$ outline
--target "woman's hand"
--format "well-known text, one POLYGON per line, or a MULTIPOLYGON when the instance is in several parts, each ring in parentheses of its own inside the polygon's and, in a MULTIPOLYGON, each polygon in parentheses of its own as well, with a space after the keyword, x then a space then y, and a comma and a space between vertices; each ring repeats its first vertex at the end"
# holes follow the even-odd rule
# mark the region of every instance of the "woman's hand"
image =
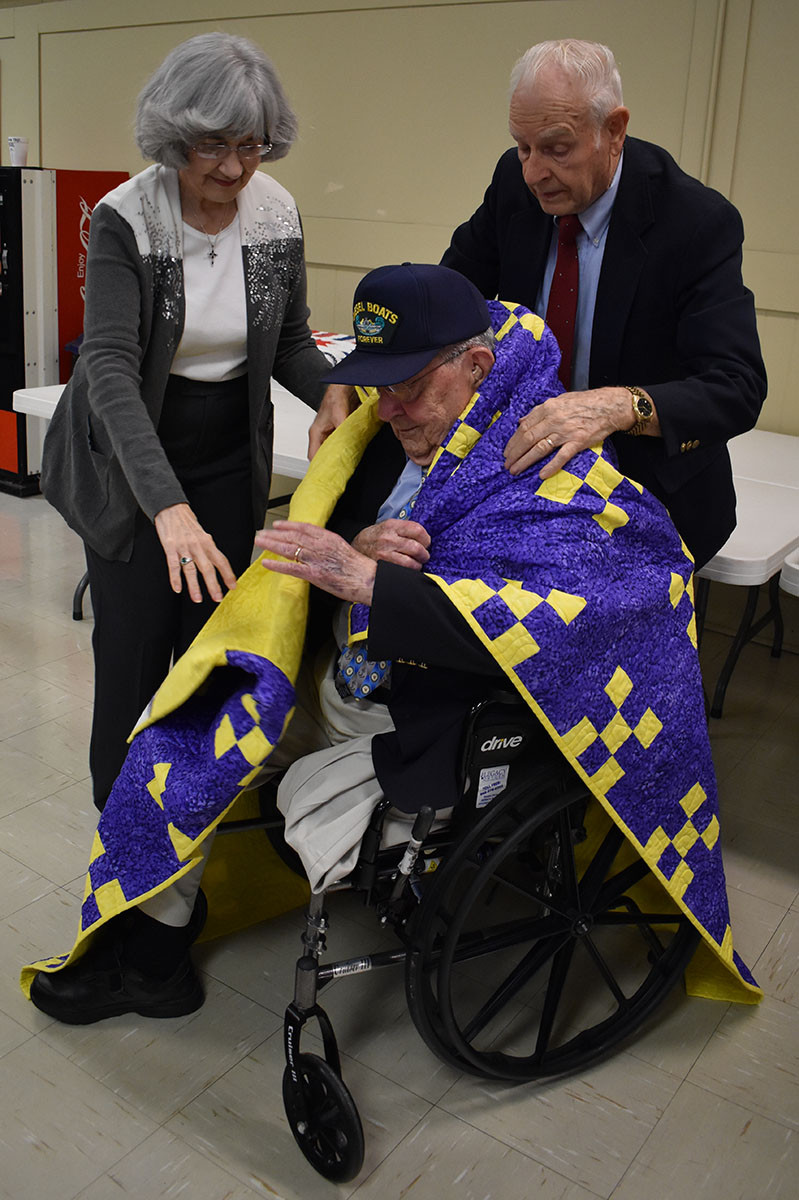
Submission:
POLYGON ((361 553, 335 533, 304 522, 275 521, 271 528, 260 531, 255 538, 255 545, 280 556, 287 561, 263 560, 263 567, 272 571, 301 578, 339 598, 356 603, 371 605, 376 568, 374 560, 361 553))
POLYGON ((188 504, 180 503, 163 509, 154 517, 154 524, 167 560, 170 584, 175 593, 182 591, 182 578, 184 574, 189 597, 196 603, 200 603, 203 597, 199 579, 201 575, 210 598, 219 603, 223 595, 218 576, 229 590, 236 587, 236 577, 227 558, 216 546, 212 537, 202 528, 188 504))
POLYGON ((417 522, 392 518, 365 528, 353 539, 352 546, 361 553, 376 561, 382 560, 413 569, 420 570, 430 557, 428 550, 432 540, 422 525, 417 522))
POLYGON ((357 407, 357 396, 354 388, 347 385, 332 385, 327 388, 316 416, 309 429, 308 456, 309 460, 313 458, 323 442, 357 407))

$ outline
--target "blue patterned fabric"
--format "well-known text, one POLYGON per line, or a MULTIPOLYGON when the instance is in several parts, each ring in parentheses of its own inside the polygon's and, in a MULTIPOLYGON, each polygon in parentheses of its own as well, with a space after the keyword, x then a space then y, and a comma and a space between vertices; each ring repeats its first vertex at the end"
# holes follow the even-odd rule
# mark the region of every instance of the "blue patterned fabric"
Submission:
POLYGON ((338 659, 335 685, 340 695, 344 696, 348 694, 360 698, 367 697, 379 687, 387 685, 390 681, 391 663, 384 660, 369 660, 364 651, 348 645, 343 645, 338 659))
MULTIPOLYGON (((698 666, 690 557, 660 503, 618 472, 611 447, 598 446, 579 454, 550 480, 541 482, 537 466, 514 478, 504 467, 504 446, 525 412, 562 389, 557 381, 558 349, 541 320, 519 306, 491 302, 498 361, 451 431, 432 464, 412 514, 431 535, 431 557, 425 569, 491 653, 605 810, 652 869, 674 902, 699 928, 719 970, 703 992, 751 1002, 760 994, 751 975, 733 948, 720 843, 717 798, 698 666)), ((158 692, 99 823, 75 955, 99 923, 169 883, 192 866, 194 849, 270 754, 291 711, 307 604, 307 586, 252 567, 158 692)), ((374 396, 322 447, 294 498, 291 517, 324 524, 378 423, 374 396)), ((350 645, 362 645, 368 632, 368 608, 352 609, 350 645)), ((37 968, 58 969, 64 956, 26 970, 23 987, 37 968)))

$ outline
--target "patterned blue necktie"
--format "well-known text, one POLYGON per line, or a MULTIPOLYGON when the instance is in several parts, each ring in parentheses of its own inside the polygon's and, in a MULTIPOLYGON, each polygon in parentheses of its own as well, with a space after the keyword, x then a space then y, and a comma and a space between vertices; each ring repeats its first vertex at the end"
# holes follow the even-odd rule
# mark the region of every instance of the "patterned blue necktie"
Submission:
POLYGON ((352 695, 359 699, 368 698, 374 690, 382 685, 388 686, 390 682, 391 662, 386 660, 374 661, 368 660, 364 651, 344 644, 339 657, 335 685, 341 697, 352 695))

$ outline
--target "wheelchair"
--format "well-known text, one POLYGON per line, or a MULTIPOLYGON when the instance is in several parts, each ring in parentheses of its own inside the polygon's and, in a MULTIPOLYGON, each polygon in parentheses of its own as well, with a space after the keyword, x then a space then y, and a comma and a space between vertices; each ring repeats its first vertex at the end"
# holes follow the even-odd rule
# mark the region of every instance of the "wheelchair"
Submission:
POLYGON ((300 1150, 319 1173, 336 1183, 356 1177, 364 1158, 364 1137, 357 1106, 343 1081, 339 1052, 331 1022, 317 998, 330 981, 391 965, 403 965, 409 1015, 427 1046, 445 1063, 476 1076, 520 1083, 575 1072, 605 1056, 643 1023, 678 982, 700 939, 687 917, 672 910, 663 890, 615 824, 602 817, 598 804, 515 693, 498 691, 473 708, 466 724, 461 765, 462 798, 447 822, 436 821, 434 807, 424 806, 400 844, 386 846, 392 815, 386 800, 375 810, 353 874, 329 890, 356 889, 397 937, 397 947, 341 961, 323 962, 329 927, 324 893, 311 894, 295 977, 295 992, 284 1019, 285 1066, 282 1091, 287 1119, 300 1150), (325 1057, 301 1051, 301 1032, 311 1019, 319 1025, 325 1057))

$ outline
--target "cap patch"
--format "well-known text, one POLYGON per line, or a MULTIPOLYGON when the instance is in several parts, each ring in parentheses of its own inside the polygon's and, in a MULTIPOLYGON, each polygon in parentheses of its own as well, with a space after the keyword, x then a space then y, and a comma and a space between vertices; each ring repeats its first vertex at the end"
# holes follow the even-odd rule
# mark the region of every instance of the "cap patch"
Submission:
POLYGON ((399 316, 389 308, 372 301, 361 301, 354 304, 353 315, 353 323, 356 340, 359 345, 388 346, 392 341, 400 320, 399 316))

